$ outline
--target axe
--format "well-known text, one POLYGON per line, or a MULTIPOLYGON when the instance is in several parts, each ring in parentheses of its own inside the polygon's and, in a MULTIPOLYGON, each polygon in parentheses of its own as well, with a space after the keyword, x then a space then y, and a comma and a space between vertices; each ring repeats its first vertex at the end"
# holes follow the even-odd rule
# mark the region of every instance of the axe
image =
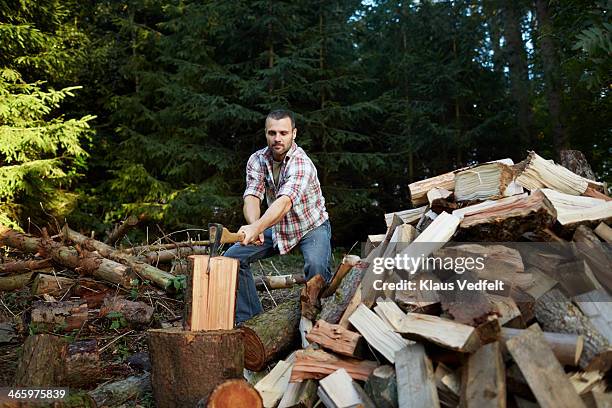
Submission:
POLYGON ((210 243, 210 256, 213 257, 218 255, 219 248, 222 244, 229 243, 234 243, 242 241, 245 237, 245 233, 233 233, 219 223, 210 223, 208 226, 209 231, 210 243))

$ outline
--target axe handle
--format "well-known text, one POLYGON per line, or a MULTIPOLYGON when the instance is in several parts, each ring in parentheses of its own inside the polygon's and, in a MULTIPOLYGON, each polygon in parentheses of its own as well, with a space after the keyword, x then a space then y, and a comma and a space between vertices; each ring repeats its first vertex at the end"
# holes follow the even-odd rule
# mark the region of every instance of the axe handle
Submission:
POLYGON ((227 228, 223 228, 222 236, 221 239, 221 243, 234 243, 242 241, 245 237, 245 233, 233 233, 228 231, 227 228))

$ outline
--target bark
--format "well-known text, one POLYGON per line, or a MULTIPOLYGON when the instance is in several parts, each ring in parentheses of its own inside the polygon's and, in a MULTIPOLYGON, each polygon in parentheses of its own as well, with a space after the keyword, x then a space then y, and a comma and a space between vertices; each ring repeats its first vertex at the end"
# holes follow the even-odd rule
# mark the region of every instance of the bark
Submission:
POLYGON ((508 60, 510 83, 512 96, 517 105, 518 111, 518 123, 521 130, 521 148, 530 148, 533 144, 533 139, 531 135, 533 123, 529 97, 529 81, 527 60, 527 56, 522 36, 521 23, 523 10, 521 10, 519 1, 503 1, 503 8, 504 35, 506 42, 506 55, 508 60))
POLYGON ((74 284, 74 279, 58 276, 43 274, 38 274, 32 283, 31 292, 34 295, 39 295, 48 294, 53 296, 62 295, 68 291, 74 284))
POLYGON ((110 383, 104 384, 89 392, 91 397, 99 407, 104 406, 112 407, 113 406, 118 406, 129 400, 138 399, 151 390, 150 373, 145 373, 138 376, 131 376, 123 380, 110 383))
POLYGON ((314 320, 320 309, 321 304, 320 303, 319 296, 327 284, 324 278, 320 275, 316 275, 310 279, 302 289, 300 296, 302 316, 306 317, 307 319, 314 320))
POLYGON ((554 40, 553 33, 553 26, 549 9, 549 0, 535 0, 536 10, 539 32, 539 42, 542 60, 545 84, 545 90, 550 118, 549 121, 552 125, 553 144, 555 151, 556 158, 559 159, 561 150, 565 150, 569 148, 569 141, 563 124, 561 111, 562 93, 562 81, 557 46, 554 40))
POLYGON ((103 317, 112 312, 120 313, 129 324, 136 326, 142 326, 150 323, 153 316, 154 309, 153 307, 142 302, 136 302, 121 298, 108 298, 104 300, 104 304, 101 308, 98 316, 103 317))
POLYGON ((34 273, 32 272, 28 272, 17 275, 0 277, 0 291, 10 291, 22 288, 27 285, 28 285, 31 280, 34 273))
POLYGON ((105 258, 108 258, 115 262, 119 262, 126 265, 137 275, 143 280, 148 280, 154 283, 163 289, 171 292, 175 290, 174 285, 175 276, 148 264, 130 255, 125 254, 104 243, 88 238, 78 232, 71 230, 66 224, 62 230, 62 234, 65 238, 74 242, 80 245, 84 248, 90 251, 96 251, 105 258))
POLYGON ((0 274, 5 273, 9 274, 12 273, 17 273, 43 269, 52 267, 50 259, 43 259, 41 260, 36 260, 18 261, 0 264, 0 274))
POLYGON ((562 150, 560 153, 560 164, 574 173, 579 175, 590 180, 596 180, 595 175, 585 156, 581 151, 577 150, 562 150))
POLYGON ((299 343, 300 339, 299 329, 300 313, 299 301, 296 299, 280 304, 275 308, 250 319, 246 321, 242 327, 244 333, 245 355, 245 367, 252 371, 261 371, 269 362, 283 357, 284 353, 295 348, 299 343))
POLYGON ((81 388, 94 384, 99 380, 102 373, 96 339, 80 341, 70 344, 62 337, 46 334, 39 334, 27 338, 23 346, 23 352, 16 371, 14 385, 35 387, 50 386, 65 386, 81 388))
POLYGON ((30 324, 35 326, 38 329, 45 329, 49 331, 53 331, 60 330, 66 332, 81 328, 88 318, 88 307, 86 302, 74 300, 69 301, 51 302, 37 301, 33 303, 30 315, 30 324))
POLYGON ((395 408, 398 406, 397 383, 395 371, 394 367, 387 365, 376 368, 370 375, 367 380, 364 387, 365 392, 373 399, 376 400, 377 407, 384 408, 395 408))
POLYGON ((594 357, 603 352, 609 347, 609 343, 602 335, 592 324, 588 318, 557 289, 553 289, 539 299, 536 304, 536 318, 544 330, 560 333, 566 333, 582 335, 584 340, 584 345, 582 355, 579 361, 580 367, 585 368, 594 357))
POLYGON ((356 266, 345 276, 340 285, 333 295, 322 300, 322 310, 319 318, 336 325, 340 320, 343 314, 359 286, 361 282, 362 276, 364 270, 363 266, 356 266))
POLYGON ((202 255, 209 254, 210 250, 208 246, 191 246, 189 247, 183 247, 152 251, 137 257, 136 259, 149 264, 154 264, 168 262, 180 258, 184 258, 193 255, 202 255))
MULTIPOLYGON (((263 408, 263 402, 261 397, 256 389, 243 379, 232 379, 224 382, 218 385, 211 394, 206 405, 209 408, 223 408, 242 407, 263 408)), ((204 404, 198 404, 198 407, 204 407, 204 404)))
POLYGON ((193 407, 202 399, 206 400, 216 386, 228 379, 242 378, 243 374, 244 349, 242 333, 238 330, 224 331, 226 330, 193 332, 173 328, 148 330, 148 341, 152 367, 151 383, 156 404, 160 407, 193 407))

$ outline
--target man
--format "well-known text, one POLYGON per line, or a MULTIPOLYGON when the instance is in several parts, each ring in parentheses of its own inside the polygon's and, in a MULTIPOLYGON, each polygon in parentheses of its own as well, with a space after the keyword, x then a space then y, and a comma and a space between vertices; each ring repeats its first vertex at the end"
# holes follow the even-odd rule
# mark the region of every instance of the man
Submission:
POLYGON ((246 188, 243 196, 244 200, 243 213, 247 223, 238 230, 246 235, 244 240, 229 248, 224 255, 240 260, 238 300, 236 307, 236 322, 240 323, 261 312, 262 307, 258 297, 253 276, 250 269, 250 262, 278 254, 285 254, 295 247, 300 249, 304 257, 304 270, 307 280, 320 273, 328 282, 331 277, 331 229, 315 166, 303 150, 295 142, 297 132, 293 112, 285 110, 278 110, 268 113, 265 124, 267 146, 251 155, 246 166, 246 188), (260 217, 260 205, 265 193, 268 209, 260 217))

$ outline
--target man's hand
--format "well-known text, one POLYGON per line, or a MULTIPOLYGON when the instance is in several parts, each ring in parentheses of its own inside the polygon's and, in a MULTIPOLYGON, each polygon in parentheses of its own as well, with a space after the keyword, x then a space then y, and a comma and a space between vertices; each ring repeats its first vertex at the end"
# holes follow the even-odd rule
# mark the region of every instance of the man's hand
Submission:
POLYGON ((243 245, 248 245, 252 243, 256 245, 262 245, 264 241, 264 236, 263 232, 259 232, 256 226, 252 224, 240 227, 237 233, 244 233, 245 237, 241 243, 243 245))

